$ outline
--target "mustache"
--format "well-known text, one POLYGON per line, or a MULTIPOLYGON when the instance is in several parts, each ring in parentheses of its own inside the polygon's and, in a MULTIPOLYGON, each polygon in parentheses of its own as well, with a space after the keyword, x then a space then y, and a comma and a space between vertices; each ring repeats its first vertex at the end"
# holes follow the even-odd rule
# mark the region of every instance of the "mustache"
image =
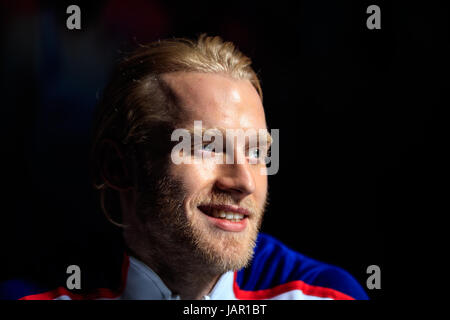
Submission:
POLYGON ((249 215, 254 216, 260 215, 264 211, 264 207, 259 209, 255 202, 252 198, 246 198, 241 201, 235 201, 231 195, 226 193, 214 193, 201 199, 199 199, 194 203, 198 207, 229 207, 238 208, 249 213, 249 215))

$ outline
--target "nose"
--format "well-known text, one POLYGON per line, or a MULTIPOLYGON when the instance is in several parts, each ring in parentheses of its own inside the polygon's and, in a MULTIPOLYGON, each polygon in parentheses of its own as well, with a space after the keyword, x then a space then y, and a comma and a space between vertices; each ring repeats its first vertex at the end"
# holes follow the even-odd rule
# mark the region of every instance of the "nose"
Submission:
POLYGON ((255 191, 255 182, 252 171, 247 162, 242 164, 226 164, 222 165, 221 171, 219 176, 217 179, 215 184, 218 189, 229 194, 233 197, 235 201, 239 201, 255 191))

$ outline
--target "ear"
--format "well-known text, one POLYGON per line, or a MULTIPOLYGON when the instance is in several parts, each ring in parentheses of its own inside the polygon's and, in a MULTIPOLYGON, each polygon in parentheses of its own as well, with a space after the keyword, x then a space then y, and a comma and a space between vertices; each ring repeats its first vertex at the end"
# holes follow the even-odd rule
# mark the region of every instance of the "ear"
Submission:
POLYGON ((100 151, 100 164, 101 176, 106 185, 111 188, 118 191, 126 191, 133 188, 132 178, 130 175, 130 171, 127 166, 123 151, 119 145, 114 141, 110 139, 105 139, 101 142, 100 151))

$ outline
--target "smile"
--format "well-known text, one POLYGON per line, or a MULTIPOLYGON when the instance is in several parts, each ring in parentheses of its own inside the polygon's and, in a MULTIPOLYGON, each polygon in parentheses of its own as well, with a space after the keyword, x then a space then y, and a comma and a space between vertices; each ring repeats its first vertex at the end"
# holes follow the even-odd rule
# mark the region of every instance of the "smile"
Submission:
POLYGON ((206 215, 209 221, 219 228, 226 231, 232 231, 236 232, 244 230, 246 227, 249 214, 249 211, 243 208, 226 205, 202 205, 197 208, 206 215))
POLYGON ((229 220, 234 222, 238 222, 244 218, 244 215, 242 214, 230 212, 221 211, 217 210, 213 210, 212 212, 212 216, 216 218, 220 218, 229 220))

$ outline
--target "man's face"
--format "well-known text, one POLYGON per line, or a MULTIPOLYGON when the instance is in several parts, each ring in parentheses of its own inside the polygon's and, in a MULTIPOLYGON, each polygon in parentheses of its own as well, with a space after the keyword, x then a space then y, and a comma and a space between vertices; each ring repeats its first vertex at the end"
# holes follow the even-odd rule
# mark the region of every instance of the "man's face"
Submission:
MULTIPOLYGON (((160 238, 164 238, 175 246, 180 246, 180 253, 188 248, 208 265, 222 271, 236 270, 245 266, 251 257, 266 202, 267 190, 267 175, 261 173, 265 163, 249 163, 248 145, 235 141, 233 149, 235 160, 239 157, 246 159, 243 163, 219 164, 207 159, 189 164, 170 164, 167 174, 168 186, 158 202, 168 204, 159 206, 160 213, 156 216, 151 214, 148 224, 153 226, 153 232, 161 232, 160 238)), ((178 103, 182 110, 183 122, 179 127, 192 130, 195 122, 201 120, 203 129, 222 129, 224 141, 228 138, 224 129, 255 129, 267 129, 264 112, 260 97, 255 89, 248 80, 236 80, 224 75, 214 74, 178 72, 165 74, 163 78, 177 96, 178 103)), ((194 153, 189 157, 197 157, 198 153, 194 153)), ((200 153, 210 151, 201 149, 200 153)), ((224 149, 224 153, 231 151, 224 149)), ((144 210, 142 202, 140 208, 144 210)))

